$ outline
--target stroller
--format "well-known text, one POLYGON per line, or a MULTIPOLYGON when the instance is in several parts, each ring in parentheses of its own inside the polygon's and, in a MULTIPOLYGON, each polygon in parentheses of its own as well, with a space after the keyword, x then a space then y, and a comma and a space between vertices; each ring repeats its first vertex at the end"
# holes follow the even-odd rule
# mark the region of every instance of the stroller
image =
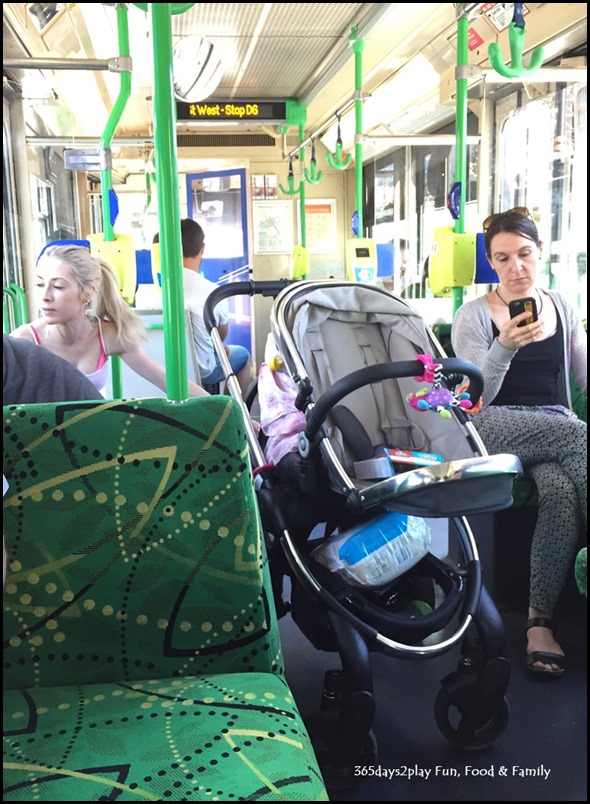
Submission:
POLYGON ((213 309, 220 299, 237 294, 273 296, 267 352, 255 393, 244 403, 258 499, 279 617, 289 610, 296 624, 317 649, 339 653, 343 669, 327 673, 319 712, 308 726, 328 786, 345 788, 353 782, 354 765, 375 763, 378 746, 371 730, 375 708, 372 684, 371 651, 378 651, 397 658, 432 658, 461 645, 458 668, 443 679, 435 703, 435 720, 441 732, 455 747, 472 750, 488 747, 504 732, 510 716, 505 696, 510 675, 502 620, 484 586, 476 543, 465 516, 504 509, 512 505, 512 485, 523 468, 515 455, 488 455, 465 410, 480 398, 483 382, 479 370, 468 362, 448 357, 415 310, 403 300, 373 286, 344 281, 295 281, 230 283, 213 292, 205 306, 205 317, 232 396, 241 397, 214 324, 213 309), (424 522, 438 522, 448 520, 448 550, 431 550, 424 522), (270 435, 263 449, 247 416, 257 395, 263 432, 270 435), (289 409, 277 410, 267 372, 273 372, 280 397, 289 409), (459 387, 468 377, 468 391, 459 387))

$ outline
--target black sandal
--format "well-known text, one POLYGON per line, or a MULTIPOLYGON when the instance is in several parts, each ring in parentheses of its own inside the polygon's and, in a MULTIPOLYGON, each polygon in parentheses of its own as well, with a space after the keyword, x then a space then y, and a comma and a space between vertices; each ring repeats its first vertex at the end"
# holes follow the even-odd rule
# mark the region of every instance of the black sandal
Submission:
MULTIPOLYGON (((534 651, 527 654, 527 667, 530 672, 538 676, 556 677, 564 674, 566 669, 566 658, 562 655, 544 651, 534 651), (533 666, 537 662, 541 662, 547 664, 555 664, 559 668, 556 670, 546 670, 533 666)), ((525 635, 531 627, 540 627, 547 628, 553 632, 553 624, 551 618, 541 617, 533 617, 526 622, 525 635)))

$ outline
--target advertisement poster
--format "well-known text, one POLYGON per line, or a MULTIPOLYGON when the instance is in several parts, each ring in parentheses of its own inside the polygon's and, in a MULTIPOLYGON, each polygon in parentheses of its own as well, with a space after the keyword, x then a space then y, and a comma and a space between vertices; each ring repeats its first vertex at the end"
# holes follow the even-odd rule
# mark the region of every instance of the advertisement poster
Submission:
POLYGON ((309 253, 318 254, 335 254, 338 250, 336 207, 336 199, 311 199, 305 201, 306 225, 306 237, 309 253))

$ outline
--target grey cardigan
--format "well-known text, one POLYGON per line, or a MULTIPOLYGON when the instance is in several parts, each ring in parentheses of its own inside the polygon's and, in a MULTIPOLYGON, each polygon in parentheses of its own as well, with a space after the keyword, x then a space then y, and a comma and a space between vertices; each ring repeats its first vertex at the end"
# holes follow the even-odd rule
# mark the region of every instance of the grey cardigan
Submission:
MULTIPOLYGON (((452 345, 456 356, 474 363, 482 372, 484 381, 483 406, 489 405, 501 388, 505 375, 516 352, 503 348, 493 334, 489 307, 485 297, 481 297, 463 304, 457 311, 452 324, 451 337, 452 345)), ((574 309, 561 294, 551 290, 548 294, 554 302, 563 327, 564 339, 564 363, 558 379, 559 403, 570 408, 572 404, 569 383, 569 372, 572 371, 579 388, 585 394, 587 390, 587 340, 586 333, 574 309)))

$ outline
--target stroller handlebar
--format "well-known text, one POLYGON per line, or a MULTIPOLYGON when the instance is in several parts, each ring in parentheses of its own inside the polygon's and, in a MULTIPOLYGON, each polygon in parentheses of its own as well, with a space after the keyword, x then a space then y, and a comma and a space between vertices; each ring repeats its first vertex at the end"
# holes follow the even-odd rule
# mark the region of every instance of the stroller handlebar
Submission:
POLYGON ((293 283, 294 280, 285 279, 270 281, 251 281, 231 282, 223 285, 219 285, 207 298, 205 302, 203 313, 204 322, 208 333, 217 326, 214 313, 215 308, 223 299, 238 295, 257 295, 276 297, 282 289, 293 283))
MULTIPOLYGON (((422 362, 417 361, 402 361, 378 364, 362 368, 349 374, 337 381, 316 400, 308 415, 305 437, 312 442, 332 409, 339 401, 354 391, 364 386, 390 379, 419 376, 423 374, 424 366, 422 362)), ((483 377, 479 368, 469 361, 456 358, 437 358, 437 362, 442 365, 443 375, 463 375, 469 378, 469 394, 474 407, 478 402, 483 390, 483 377)))

